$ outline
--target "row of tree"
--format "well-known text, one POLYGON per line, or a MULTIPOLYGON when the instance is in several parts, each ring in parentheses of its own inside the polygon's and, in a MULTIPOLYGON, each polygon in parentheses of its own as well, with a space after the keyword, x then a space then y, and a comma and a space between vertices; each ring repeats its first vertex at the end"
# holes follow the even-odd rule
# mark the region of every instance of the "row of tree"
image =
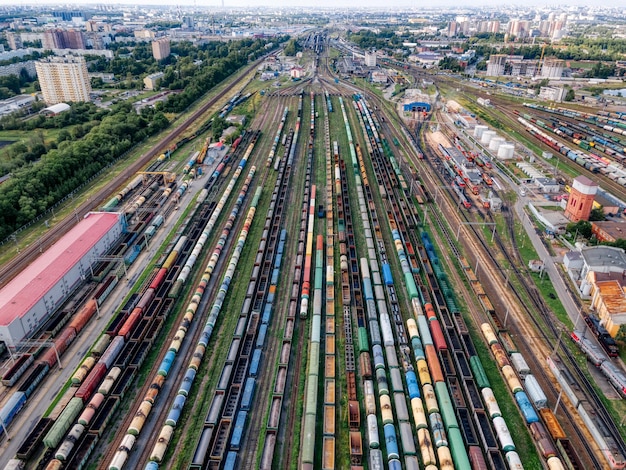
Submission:
POLYGON ((229 76, 241 67, 254 60, 266 52, 266 41, 259 39, 255 40, 244 40, 220 45, 219 49, 221 53, 228 52, 225 56, 203 60, 202 64, 194 69, 184 76, 179 75, 171 82, 169 81, 171 76, 169 70, 162 79, 161 86, 168 86, 173 89, 182 89, 181 93, 171 95, 167 100, 156 104, 158 110, 177 113, 183 111, 210 89, 229 76))
POLYGON ((108 116, 104 117, 99 125, 92 127, 81 140, 70 139, 59 143, 57 148, 49 150, 35 163, 16 170, 11 178, 0 186, 0 240, 4 239, 21 226, 31 221, 54 205, 138 143, 168 126, 169 122, 163 114, 157 112, 149 117, 135 114, 131 103, 123 103, 114 106, 108 116))
MULTIPOLYGON (((174 64, 180 61, 181 68, 173 67, 175 78, 169 85, 184 90, 157 105, 156 109, 146 108, 138 116, 130 103, 115 104, 110 111, 103 111, 90 104, 72 104, 72 110, 49 120, 39 116, 22 123, 14 119, 0 120, 1 127, 28 130, 47 128, 62 128, 56 140, 46 143, 41 133, 35 133, 28 141, 19 144, 19 157, 4 170, 12 171, 12 177, 0 187, 0 241, 18 228, 40 215, 139 142, 168 126, 169 122, 163 112, 180 113, 218 83, 226 78, 242 66, 264 54, 268 49, 266 41, 247 39, 228 43, 214 42, 197 47, 190 43, 178 43, 171 48, 177 51, 178 57, 173 58, 174 64)), ((130 52, 118 47, 115 58, 109 66, 95 57, 92 69, 102 71, 124 70, 124 66, 134 63, 137 68, 128 70, 128 74, 141 73, 153 64, 151 53, 145 44, 139 44, 130 52)), ((153 62, 157 70, 164 65, 153 62)))

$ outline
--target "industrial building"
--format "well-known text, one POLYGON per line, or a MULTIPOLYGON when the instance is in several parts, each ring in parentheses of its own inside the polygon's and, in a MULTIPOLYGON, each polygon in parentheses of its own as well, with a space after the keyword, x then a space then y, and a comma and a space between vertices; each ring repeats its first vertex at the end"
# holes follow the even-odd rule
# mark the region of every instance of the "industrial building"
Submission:
POLYGON ((85 58, 81 56, 68 56, 61 58, 52 58, 36 62, 36 67, 38 79, 45 102, 50 105, 62 102, 81 102, 90 100, 91 87, 86 64, 85 58))
POLYGON ((0 341, 13 348, 21 341, 28 338, 40 328, 50 316, 72 293, 78 285, 90 275, 91 266, 111 248, 125 229, 123 216, 118 213, 90 213, 60 239, 0 290, 0 341))
POLYGON ((539 99, 547 101, 562 102, 567 94, 567 90, 563 87, 540 87, 539 99))

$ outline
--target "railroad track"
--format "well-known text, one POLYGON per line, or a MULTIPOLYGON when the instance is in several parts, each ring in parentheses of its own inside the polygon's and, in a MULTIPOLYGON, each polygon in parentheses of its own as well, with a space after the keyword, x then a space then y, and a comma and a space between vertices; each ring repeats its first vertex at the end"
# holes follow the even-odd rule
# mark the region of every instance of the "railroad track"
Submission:
MULTIPOLYGON (((147 380, 140 388, 134 399, 130 404, 131 413, 126 414, 122 420, 122 424, 117 427, 122 431, 116 434, 114 441, 116 445, 109 445, 106 450, 104 458, 100 462, 100 468, 107 468, 118 448, 117 444, 123 439, 123 435, 135 416, 134 411, 138 409, 139 404, 146 395, 151 384, 151 380, 147 380)), ((163 388, 163 392, 149 416, 149 424, 161 419, 163 414, 169 410, 165 406, 169 403, 168 399, 175 395, 178 389, 172 386, 173 382, 171 380, 166 382, 163 388)), ((209 212, 203 216, 202 220, 198 221, 194 221, 194 224, 200 224, 195 231, 199 237, 202 228, 210 216, 215 207, 215 203, 209 204, 209 212)), ((161 362, 168 350, 160 351, 159 357, 155 361, 149 373, 148 377, 154 377, 160 366, 161 362)), ((189 336, 197 340, 200 333, 200 321, 196 321, 191 323, 189 330, 189 336)), ((147 446, 143 446, 140 454, 134 453, 132 458, 136 461, 141 458, 148 459, 144 455, 150 451, 147 446)), ((192 343, 189 340, 184 342, 181 348, 181 356, 187 356, 190 354, 189 349, 192 343)), ((183 361, 177 360, 172 369, 172 376, 178 368, 182 367, 183 361)), ((215 269, 219 271, 224 262, 223 258, 220 258, 215 269)), ((206 307, 210 299, 206 298, 201 301, 200 308, 206 307)), ((166 339, 171 341, 172 335, 176 331, 168 332, 168 336, 162 340, 164 345, 166 339)), ((139 437, 142 443, 149 439, 144 432, 139 437)), ((185 312, 179 311, 175 324, 179 322, 185 312)), ((217 186, 223 186, 225 181, 221 181, 219 185, 213 185, 211 193, 213 193, 217 186)), ((194 280, 197 283, 198 278, 203 274, 200 269, 194 280)), ((226 250, 232 242, 232 236, 225 245, 226 250)), ((213 277, 209 282, 210 287, 216 282, 213 277)), ((153 437, 155 427, 151 427, 150 431, 153 437)), ((219 235, 213 235, 213 242, 219 235)), ((244 145, 239 148, 243 149, 244 145)))
MULTIPOLYGON (((57 224, 53 225, 40 239, 40 243, 32 243, 4 265, 0 277, 0 288, 4 285, 26 266, 39 256, 41 250, 46 250, 90 211, 97 207, 119 186, 147 164, 157 154, 161 153, 170 146, 172 141, 178 137, 192 124, 204 114, 230 91, 230 86, 225 88, 195 111, 166 136, 159 141, 129 166, 86 201, 80 204, 75 208, 74 213, 69 215, 57 224)), ((238 75, 243 76, 254 70, 265 57, 254 62, 238 75)))
MULTIPOLYGON (((541 331, 541 335, 545 345, 558 338, 558 334, 550 339, 546 334, 544 328, 534 316, 519 294, 512 285, 507 284, 508 290, 517 298, 517 304, 525 306, 526 316, 531 318, 534 325, 534 330, 521 331, 518 324, 513 324, 509 327, 518 339, 517 344, 523 350, 524 354, 533 364, 535 373, 539 373, 543 387, 550 392, 552 401, 556 401, 558 392, 545 370, 545 366, 537 357, 537 349, 541 350, 546 357, 550 355, 551 351, 548 347, 543 347, 535 341, 532 346, 526 343, 530 340, 537 337, 537 330, 541 331)), ((476 247, 480 249, 482 259, 490 263, 491 269, 496 270, 501 285, 508 279, 507 274, 487 244, 481 231, 470 225, 465 229, 472 232, 473 238, 480 241, 479 246, 472 246, 467 252, 479 253, 476 247)), ((586 449, 595 468, 602 468, 589 443, 588 435, 582 432, 578 426, 569 426, 570 422, 578 422, 573 414, 563 405, 561 409, 565 415, 563 422, 568 424, 573 435, 577 436, 580 447, 586 449)), ((437 213, 434 217, 446 236, 448 243, 456 252, 456 256, 460 256, 447 228, 437 213)), ((528 294, 535 304, 535 308, 545 313, 546 307, 537 305, 540 300, 537 292, 529 292, 528 294)), ((511 266, 515 266, 515 261, 503 244, 499 244, 500 250, 511 266)), ((467 222, 471 222, 467 212, 461 212, 460 218, 467 222)), ((522 277, 519 282, 526 287, 529 281, 522 277)), ((427 154, 431 153, 430 158, 439 158, 433 155, 429 150, 425 150, 427 154)), ((449 208, 448 213, 457 213, 454 208, 449 208)), ((517 274, 521 277, 522 273, 517 270, 517 274)), ((546 323, 554 324, 549 319, 546 323)), ((471 237, 463 237, 469 241, 471 237)), ((485 320, 479 319, 480 323, 485 320)), ((492 286, 492 291, 496 288, 492 286)))
MULTIPOLYGON (((569 167, 574 168, 576 171, 592 180, 601 182, 603 188, 607 189, 611 193, 623 200, 626 200, 626 189, 621 185, 601 174, 592 172, 551 148, 544 143, 532 137, 516 119, 511 117, 511 104, 503 104, 508 102, 502 100, 502 98, 494 97, 492 106, 506 116, 505 121, 508 126, 525 136, 537 146, 553 154, 553 158, 557 158, 561 163, 565 163, 569 167)), ((564 143, 574 150, 579 148, 571 142, 565 141, 558 135, 553 134, 552 137, 564 143)), ((538 109, 531 109, 520 106, 520 113, 532 111, 533 114, 541 113, 538 109)), ((572 176, 566 175, 565 177, 569 180, 572 176)), ((548 116, 545 112, 542 116, 548 116)))

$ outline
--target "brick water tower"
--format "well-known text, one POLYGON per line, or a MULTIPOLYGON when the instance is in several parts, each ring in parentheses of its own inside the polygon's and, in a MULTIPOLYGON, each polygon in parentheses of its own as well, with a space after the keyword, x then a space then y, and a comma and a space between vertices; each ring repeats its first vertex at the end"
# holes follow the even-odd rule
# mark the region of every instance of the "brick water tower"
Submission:
POLYGON ((570 220, 574 222, 577 222, 581 220, 588 220, 592 209, 595 195, 597 193, 598 185, 587 177, 583 176, 578 176, 573 181, 571 191, 564 215, 570 220))

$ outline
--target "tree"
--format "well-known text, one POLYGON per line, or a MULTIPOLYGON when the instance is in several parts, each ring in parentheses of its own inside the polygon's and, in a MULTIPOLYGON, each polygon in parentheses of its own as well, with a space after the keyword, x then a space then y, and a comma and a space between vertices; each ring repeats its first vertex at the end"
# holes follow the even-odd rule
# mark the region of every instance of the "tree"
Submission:
POLYGON ((574 90, 570 88, 567 92, 564 98, 564 101, 569 102, 574 100, 575 98, 575 92, 574 90))
POLYGON ((600 208, 593 208, 591 212, 589 217, 589 221, 601 221, 605 220, 605 215, 602 207, 598 207, 600 208))
POLYGON ((570 234, 571 237, 575 239, 579 236, 581 236, 587 240, 591 238, 592 234, 592 230, 591 223, 587 221, 582 220, 575 223, 571 223, 566 226, 566 232, 570 234))
POLYGON ((439 62, 439 66, 440 68, 445 70, 449 70, 453 72, 459 72, 463 70, 463 69, 459 63, 458 59, 455 58, 450 56, 446 56, 439 62))

